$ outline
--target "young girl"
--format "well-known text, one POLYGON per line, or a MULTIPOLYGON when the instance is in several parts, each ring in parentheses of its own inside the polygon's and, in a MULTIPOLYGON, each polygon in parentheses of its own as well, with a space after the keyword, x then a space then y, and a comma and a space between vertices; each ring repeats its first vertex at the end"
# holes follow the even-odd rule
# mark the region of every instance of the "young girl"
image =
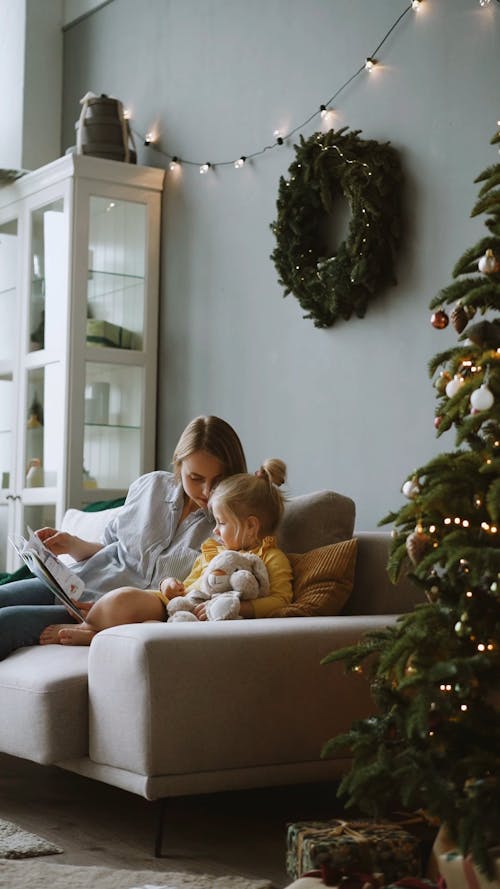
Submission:
MULTIPOLYGON (((216 522, 215 531, 218 539, 210 538, 201 545, 201 553, 188 577, 182 582, 172 577, 165 578, 160 584, 160 590, 143 590, 127 587, 117 589, 106 594, 90 609, 83 624, 75 626, 62 626, 55 641, 69 645, 88 645, 95 634, 106 628, 124 624, 151 621, 166 621, 166 607, 170 599, 197 587, 197 582, 212 558, 225 549, 256 553, 263 561, 269 573, 270 592, 268 596, 249 601, 240 601, 240 616, 244 618, 269 617, 276 610, 292 601, 292 570, 287 556, 279 549, 273 536, 283 513, 284 499, 278 488, 285 481, 286 467, 282 461, 273 459, 265 462, 255 475, 241 473, 222 480, 210 496, 209 505, 216 522)), ((201 603, 193 610, 198 620, 206 620, 205 603, 201 603)))

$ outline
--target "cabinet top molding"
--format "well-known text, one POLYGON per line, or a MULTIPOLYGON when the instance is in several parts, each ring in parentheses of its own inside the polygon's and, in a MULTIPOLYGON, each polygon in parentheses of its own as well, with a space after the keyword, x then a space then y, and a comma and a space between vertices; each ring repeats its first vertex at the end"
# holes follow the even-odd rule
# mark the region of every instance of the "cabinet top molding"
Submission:
POLYGON ((60 182, 62 178, 70 178, 76 175, 80 180, 85 178, 124 185, 129 185, 157 192, 162 190, 166 170, 132 164, 85 155, 69 154, 26 174, 9 185, 0 188, 0 206, 4 206, 33 192, 39 188, 46 187, 54 182, 60 182))

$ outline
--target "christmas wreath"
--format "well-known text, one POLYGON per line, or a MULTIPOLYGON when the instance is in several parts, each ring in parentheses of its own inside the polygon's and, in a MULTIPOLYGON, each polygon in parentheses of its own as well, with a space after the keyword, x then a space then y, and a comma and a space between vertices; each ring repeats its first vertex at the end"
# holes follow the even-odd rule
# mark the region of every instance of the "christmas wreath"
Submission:
POLYGON ((367 304, 386 285, 396 283, 393 269, 395 252, 400 236, 401 223, 400 188, 402 177, 398 153, 389 145, 359 138, 360 131, 349 131, 344 128, 315 134, 306 141, 301 135, 299 146, 295 146, 296 158, 289 168, 289 179, 280 178, 277 205, 277 220, 270 225, 278 243, 271 256, 279 275, 279 282, 285 289, 285 296, 292 292, 317 327, 330 327, 340 318, 349 319, 353 313, 360 318, 365 315, 367 304), (329 257, 325 230, 340 193, 347 199, 351 212, 347 237, 329 257))

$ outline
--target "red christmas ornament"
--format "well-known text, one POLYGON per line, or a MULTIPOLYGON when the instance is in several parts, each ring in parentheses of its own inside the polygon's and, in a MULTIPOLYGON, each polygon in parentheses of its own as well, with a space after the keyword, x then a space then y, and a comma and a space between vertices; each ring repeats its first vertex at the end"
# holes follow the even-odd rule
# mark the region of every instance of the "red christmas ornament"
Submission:
POLYGON ((434 420, 434 426, 437 430, 438 429, 442 421, 442 417, 440 416, 436 416, 434 420))
POLYGON ((447 327, 449 323, 449 318, 445 311, 441 309, 431 315, 431 324, 437 329, 443 329, 447 327))

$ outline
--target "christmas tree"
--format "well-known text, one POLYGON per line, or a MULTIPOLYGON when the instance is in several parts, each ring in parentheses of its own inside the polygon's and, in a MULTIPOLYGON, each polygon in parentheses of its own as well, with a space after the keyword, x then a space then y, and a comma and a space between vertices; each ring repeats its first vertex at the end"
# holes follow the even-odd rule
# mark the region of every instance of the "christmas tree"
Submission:
MULTIPOLYGON (((475 181, 482 183, 472 217, 483 213, 488 234, 460 258, 453 271, 453 281, 431 301, 433 326, 444 329, 450 321, 459 336, 456 344, 430 361, 429 370, 437 391, 436 427, 438 436, 454 427, 456 449, 439 455, 410 474, 402 488, 406 505, 380 522, 394 524, 388 570, 394 581, 406 570, 423 591, 423 603, 383 631, 366 635, 359 643, 328 655, 324 662, 343 661, 347 669, 362 672, 365 659, 377 715, 353 724, 349 732, 326 743, 324 756, 348 747, 353 757, 352 767, 339 786, 339 795, 348 797, 347 803, 373 815, 391 815, 396 799, 409 809, 422 808, 445 826, 461 854, 472 854, 479 869, 492 876, 491 849, 500 839, 500 783, 498 769, 500 754, 500 184, 500 162, 482 172, 475 181)), ((490 142, 500 144, 500 131, 490 142)))

